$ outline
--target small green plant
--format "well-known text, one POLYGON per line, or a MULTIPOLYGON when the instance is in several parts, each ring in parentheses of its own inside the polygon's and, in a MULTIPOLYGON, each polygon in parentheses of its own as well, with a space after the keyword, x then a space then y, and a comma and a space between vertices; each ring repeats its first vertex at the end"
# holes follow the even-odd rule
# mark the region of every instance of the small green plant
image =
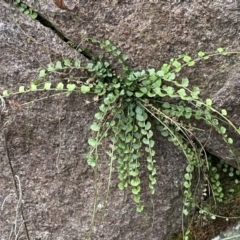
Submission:
POLYGON ((217 202, 222 202, 223 200, 224 195, 223 191, 223 187, 221 186, 220 179, 220 173, 219 175, 217 167, 215 167, 210 165, 209 170, 210 181, 212 193, 217 202))
POLYGON ((217 164, 214 165, 211 157, 208 158, 209 169, 208 174, 207 173, 209 184, 209 188, 211 188, 211 193, 213 197, 216 202, 220 202, 224 201, 225 193, 232 193, 232 195, 235 191, 235 189, 239 183, 239 177, 240 173, 239 170, 238 170, 227 164, 222 161, 221 161, 216 165, 217 164), (231 189, 230 186, 224 186, 228 188, 226 189, 225 190, 223 184, 221 184, 227 180, 225 179, 231 179, 231 189))
MULTIPOLYGON (((233 141, 227 134, 226 126, 231 126, 238 134, 240 132, 227 117, 227 112, 224 108, 219 111, 213 107, 211 99, 201 100, 199 86, 191 87, 187 78, 179 79, 179 73, 185 67, 193 67, 197 61, 206 60, 216 55, 225 55, 230 54, 219 47, 216 53, 208 55, 200 51, 196 60, 187 54, 171 60, 163 65, 157 70, 152 68, 140 71, 135 71, 126 65, 127 57, 108 40, 102 42, 88 38, 93 44, 97 44, 103 50, 104 54, 92 59, 87 65, 83 65, 79 60, 64 59, 64 61, 58 61, 54 64, 49 64, 47 68, 40 71, 38 79, 32 82, 29 87, 21 86, 16 92, 3 91, 1 98, 3 103, 5 98, 20 94, 44 91, 63 92, 68 96, 73 93, 90 94, 95 95, 101 103, 95 115, 95 120, 90 127, 93 133, 88 140, 90 150, 87 159, 87 163, 94 168, 96 180, 99 157, 99 150, 104 138, 108 139, 110 144, 107 152, 112 166, 113 161, 116 162, 119 182, 118 186, 120 190, 131 190, 133 200, 136 204, 137 212, 143 212, 144 204, 141 198, 142 180, 140 174, 141 164, 145 166, 147 170, 149 191, 154 194, 157 174, 155 163, 157 158, 154 148, 154 127, 170 142, 182 151, 186 158, 188 164, 186 170, 184 186, 183 214, 187 216, 195 203, 192 182, 194 169, 206 166, 207 158, 203 147, 194 136, 194 131, 198 130, 191 125, 190 119, 202 121, 211 126, 219 133, 230 148, 233 141), (54 86, 49 76, 56 73, 71 73, 68 82, 59 82, 54 86), (110 63, 106 59, 105 54, 113 55, 122 71, 122 75, 117 75, 112 71, 110 63), (142 157, 146 161, 139 161, 142 157), (75 70, 76 76, 72 75, 75 70)), ((222 199, 218 178, 215 173, 212 182, 217 199, 222 199)), ((97 203, 97 184, 95 183, 96 198, 91 228, 93 227, 97 203)), ((212 169, 212 174, 216 171, 212 169)))
POLYGON ((187 233, 189 234, 197 239, 198 232, 198 228, 202 228, 203 221, 206 229, 210 228, 210 230, 200 230, 199 234, 201 237, 204 231, 207 237, 209 231, 209 233, 214 230, 214 225, 218 225, 220 220, 230 221, 228 220, 235 221, 240 218, 237 205, 239 188, 239 171, 231 166, 215 158, 210 155, 208 158, 208 169, 202 167, 202 173, 204 181, 201 185, 202 189, 202 199, 201 203, 195 205, 197 212, 188 229, 192 229, 187 233), (218 221, 214 220, 218 219, 218 221))
POLYGON ((17 7, 19 11, 23 13, 33 19, 36 19, 38 15, 38 14, 25 4, 20 0, 14 0, 13 2, 16 7, 17 7))

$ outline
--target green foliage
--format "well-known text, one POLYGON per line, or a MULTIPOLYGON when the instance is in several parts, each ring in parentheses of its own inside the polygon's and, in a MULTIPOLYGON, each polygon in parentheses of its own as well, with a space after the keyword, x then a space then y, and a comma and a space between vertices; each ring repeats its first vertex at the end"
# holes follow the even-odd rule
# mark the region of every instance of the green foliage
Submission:
MULTIPOLYGON (((93 58, 87 65, 83 65, 80 60, 65 59, 54 64, 49 64, 46 69, 42 69, 39 74, 39 79, 33 81, 29 87, 20 86, 18 91, 14 92, 3 91, 1 99, 19 94, 25 94, 30 92, 45 91, 63 92, 68 96, 73 93, 92 94, 98 96, 101 100, 101 105, 95 115, 95 119, 90 128, 93 133, 88 142, 90 149, 86 162, 96 170, 98 165, 99 151, 103 139, 107 138, 110 144, 107 153, 110 160, 116 162, 119 182, 118 184, 119 190, 130 190, 138 212, 143 211, 144 205, 141 199, 142 181, 139 170, 145 167, 148 177, 148 185, 150 193, 154 195, 157 171, 155 165, 156 159, 154 135, 153 127, 157 129, 162 136, 182 151, 186 158, 188 164, 186 170, 184 184, 183 214, 187 216, 194 203, 192 188, 193 173, 196 167, 202 167, 206 162, 204 147, 193 137, 195 129, 191 124, 190 119, 203 121, 217 131, 229 146, 234 142, 227 134, 227 126, 231 127, 239 134, 239 130, 227 118, 227 111, 223 109, 219 111, 213 108, 211 99, 201 100, 199 86, 191 87, 188 78, 179 78, 179 72, 185 67, 192 67, 200 60, 206 60, 217 54, 224 55, 228 54, 222 48, 218 48, 218 53, 207 55, 203 51, 198 52, 198 59, 193 59, 188 54, 171 60, 157 69, 152 68, 140 71, 134 71, 126 65, 127 58, 108 40, 102 42, 88 38, 93 44, 97 44, 105 52, 97 58, 93 58), (65 73, 75 71, 78 75, 69 77, 68 82, 60 82, 53 86, 48 75, 65 73), (111 70, 110 63, 104 59, 106 54, 113 56, 117 61, 122 71, 122 76, 117 75, 111 70)), ((210 167, 211 182, 216 199, 220 202, 223 197, 216 170, 210 167)))
MULTIPOLYGON (((221 161, 217 166, 218 170, 221 171, 233 180, 235 184, 239 184, 240 182, 240 171, 237 169, 236 169, 229 165, 221 161)), ((227 190, 231 193, 234 193, 234 188, 231 188, 227 190)))
POLYGON ((14 0, 13 2, 16 7, 17 7, 19 11, 23 13, 29 17, 33 19, 37 18, 38 14, 25 4, 20 0, 14 0))
POLYGON ((213 166, 212 163, 211 159, 208 159, 209 167, 208 177, 209 179, 212 194, 216 202, 222 202, 224 197, 223 187, 221 183, 220 175, 221 173, 219 171, 219 167, 213 166))
MULTIPOLYGON (((229 165, 210 156, 208 158, 208 168, 202 168, 205 181, 202 185, 202 200, 200 205, 196 203, 196 208, 200 210, 198 212, 200 215, 202 220, 214 225, 214 222, 209 222, 210 219, 214 220, 218 218, 226 219, 227 222, 230 219, 237 219, 240 217, 235 215, 234 216, 231 208, 234 200, 238 194, 239 190, 239 178, 240 172, 236 169, 229 165)), ((196 218, 200 218, 197 215, 196 218)), ((235 214, 239 215, 238 213, 235 214)))
POLYGON ((211 181, 212 192, 216 200, 216 201, 221 202, 223 201, 224 194, 223 193, 223 189, 221 185, 220 180, 219 181, 220 176, 217 172, 217 168, 216 167, 212 167, 211 169, 210 167, 210 174, 212 175, 210 179, 211 181))

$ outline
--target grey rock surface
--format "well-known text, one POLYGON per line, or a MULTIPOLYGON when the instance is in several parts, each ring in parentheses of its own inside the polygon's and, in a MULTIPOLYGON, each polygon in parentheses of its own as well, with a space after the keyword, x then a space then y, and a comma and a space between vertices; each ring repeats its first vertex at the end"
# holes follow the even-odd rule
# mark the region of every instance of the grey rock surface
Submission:
MULTIPOLYGON (((90 133, 89 128, 98 105, 97 103, 86 104, 87 99, 91 103, 93 99, 82 96, 72 96, 68 98, 61 95, 53 96, 46 94, 15 97, 7 101, 7 105, 1 117, 0 172, 0 201, 2 208, 0 218, 0 240, 7 239, 15 223, 17 234, 27 240, 20 212, 16 217, 17 202, 14 183, 9 162, 11 162, 15 174, 21 185, 22 195, 22 207, 30 239, 86 239, 90 226, 95 198, 94 193, 94 178, 92 169, 87 165, 85 160, 88 149, 87 139, 90 133), (45 96, 43 100, 25 105, 20 104, 45 96), (9 150, 9 158, 6 153, 5 143, 9 150)), ((27 0, 23 1, 54 25, 63 35, 83 48, 88 47, 93 55, 97 55, 101 50, 81 40, 84 34, 100 40, 109 39, 129 57, 129 65, 136 69, 157 67, 172 57, 188 52, 196 54, 200 50, 212 52, 219 46, 235 49, 239 48, 239 11, 234 0, 222 1, 218 0, 208 1, 174 1, 146 0, 86 1, 65 0, 66 4, 75 7, 72 11, 64 11, 56 7, 52 1, 44 0, 40 1, 27 0)), ((137 239, 166 240, 171 238, 174 233, 181 231, 182 217, 182 183, 186 163, 184 157, 170 144, 156 135, 157 168, 158 172, 156 194, 151 198, 147 189, 148 177, 143 175, 146 180, 143 196, 143 200, 146 207, 142 215, 137 214, 129 193, 124 194, 118 191, 115 172, 111 185, 109 198, 102 222, 100 221, 102 214, 109 171, 105 154, 106 150, 103 146, 99 168, 99 200, 95 226, 92 239, 117 240, 137 239)), ((87 61, 78 52, 71 48, 54 33, 37 21, 33 21, 20 13, 6 1, 0 0, 0 91, 7 89, 16 89, 19 85, 28 84, 38 77, 38 71, 50 62, 67 57, 87 61)), ((233 123, 239 125, 239 73, 238 56, 231 56, 227 58, 220 57, 208 62, 202 62, 196 67, 183 72, 188 76, 192 86, 197 85, 202 89, 204 97, 212 97, 217 108, 226 108, 233 123)), ((229 152, 219 136, 210 129, 197 123, 197 126, 205 129, 204 134, 198 133, 197 137, 205 144, 209 152, 236 166, 236 157, 229 152)), ((240 145, 239 138, 232 134, 234 141, 234 151, 237 155, 240 145)))
MULTIPOLYGON (((74 239, 79 240, 86 239, 90 226, 95 198, 94 179, 93 171, 87 164, 85 159, 88 152, 87 139, 90 133, 89 128, 98 107, 97 103, 86 104, 86 100, 93 102, 91 98, 75 95, 68 98, 63 95, 31 94, 27 96, 16 96, 6 101, 6 108, 1 112, 0 159, 0 203, 1 207, 0 222, 0 240, 8 239, 10 235, 14 238, 27 239, 26 231, 20 209, 22 210, 30 240, 74 239), (21 207, 16 197, 16 189, 21 195, 21 207), (40 101, 32 101, 39 98, 45 98, 40 101)), ((114 175, 111 184, 108 202, 103 213, 103 208, 106 192, 109 170, 105 147, 104 145, 100 157, 98 186, 99 192, 95 227, 91 239, 100 239, 109 240, 113 239, 160 240, 170 239, 173 234, 181 230, 182 218, 182 183, 186 162, 181 153, 164 140, 156 136, 157 170, 157 180, 156 193, 152 198, 148 191, 148 180, 143 171, 144 182, 142 199, 145 206, 145 210, 142 215, 137 213, 131 197, 128 192, 124 194, 118 190, 116 172, 114 175), (104 218, 100 221, 102 214, 104 218)), ((66 57, 83 59, 77 52, 72 49, 49 29, 19 13, 16 9, 1 0, 0 5, 0 91, 18 89, 19 85, 28 84, 37 78, 39 70, 55 60, 66 57)), ((37 3, 44 8, 54 9, 53 5, 37 3)))
POLYGON ((234 240, 239 240, 240 238, 240 225, 239 223, 237 224, 233 225, 235 226, 228 227, 225 231, 221 232, 218 236, 215 237, 211 240, 222 240, 226 239, 225 240, 229 239, 234 240))

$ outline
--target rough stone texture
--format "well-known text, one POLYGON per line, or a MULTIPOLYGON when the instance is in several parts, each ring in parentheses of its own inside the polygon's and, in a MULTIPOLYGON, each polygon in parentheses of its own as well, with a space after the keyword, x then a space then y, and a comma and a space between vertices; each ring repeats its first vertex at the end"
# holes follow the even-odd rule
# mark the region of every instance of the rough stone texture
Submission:
POLYGON ((239 223, 233 226, 228 228, 223 232, 222 232, 217 236, 212 239, 212 240, 216 240, 227 239, 238 240, 240 237, 240 225, 239 223))
MULTIPOLYGON (((74 95, 68 98, 61 95, 53 97, 49 94, 41 95, 34 95, 14 97, 6 101, 6 109, 1 113, 0 160, 0 202, 2 207, 0 218, 0 240, 8 239, 12 226, 16 225, 16 231, 13 236, 17 235, 23 239, 27 240, 20 212, 16 216, 17 203, 13 178, 9 162, 11 162, 14 173, 20 181, 22 196, 22 207, 30 239, 42 240, 63 239, 86 239, 92 216, 94 200, 94 178, 92 169, 87 165, 85 160, 88 149, 87 139, 90 133, 89 126, 93 120, 94 113, 99 104, 95 103, 86 104, 87 97, 74 95), (45 96, 45 99, 31 104, 31 100, 45 96), (6 152, 5 142, 9 150, 9 159, 6 152), (25 102, 30 102, 26 105, 20 105, 25 102), (4 130, 6 134, 5 140, 4 130)), ((146 209, 142 215, 136 213, 135 207, 128 192, 124 196, 123 192, 118 191, 115 172, 111 184, 108 202, 106 207, 103 221, 100 224, 100 219, 105 197, 109 170, 105 153, 105 146, 103 146, 99 167, 99 199, 95 230, 91 239, 104 240, 116 239, 157 240, 167 240, 176 232, 181 231, 182 211, 182 182, 186 163, 183 156, 167 142, 158 137, 156 141, 157 165, 157 179, 156 194, 151 198, 148 192, 148 180, 143 170, 142 174, 145 179, 143 186, 143 201, 146 209)), ((28 83, 37 78, 38 71, 50 62, 63 57, 80 58, 79 54, 70 48, 48 29, 42 26, 36 21, 32 21, 1 0, 0 5, 0 63, 0 91, 7 89, 15 89, 20 85, 28 83)), ((53 5, 44 5, 38 2, 39 6, 55 9, 53 5)))
MULTIPOLYGON (((62 96, 50 97, 38 102, 20 107, 19 104, 37 98, 35 95, 27 97, 22 96, 11 99, 1 117, 0 174, 0 202, 4 203, 0 218, 0 239, 7 239, 12 225, 16 219, 15 210, 17 204, 14 194, 14 185, 4 144, 3 128, 6 129, 7 141, 14 172, 20 179, 23 197, 23 210, 27 223, 30 239, 85 239, 89 230, 94 202, 94 179, 92 170, 86 165, 85 158, 88 150, 87 139, 90 133, 88 129, 98 104, 85 105, 87 98, 82 96, 73 96, 69 98, 62 96)), ((220 46, 235 49, 239 48, 239 12, 236 8, 238 1, 233 0, 193 1, 127 0, 101 1, 87 0, 81 1, 65 0, 67 4, 75 5, 74 11, 62 11, 50 1, 44 0, 40 1, 26 0, 25 2, 50 22, 68 38, 81 46, 90 48, 93 55, 98 54, 100 50, 82 41, 82 36, 86 35, 101 40, 109 39, 129 57, 129 65, 136 69, 140 69, 159 66, 170 58, 186 52, 195 53, 200 50, 213 51, 220 46)), ((157 155, 158 183, 156 187, 156 194, 151 200, 145 185, 143 197, 146 209, 143 215, 138 215, 128 193, 125 196, 117 190, 117 181, 113 180, 104 219, 100 225, 99 221, 104 201, 108 172, 104 147, 99 168, 99 201, 94 232, 92 239, 137 239, 166 240, 181 229, 181 206, 182 196, 181 191, 184 169, 186 164, 182 155, 168 143, 158 137, 156 147, 157 155)), ((62 41, 50 30, 20 14, 6 3, 0 0, 0 92, 4 89, 12 89, 16 86, 29 82, 36 78, 39 70, 50 62, 65 57, 80 58, 79 54, 62 41)), ((239 76, 238 55, 226 58, 215 58, 185 72, 189 78, 192 85, 196 85, 203 89, 203 97, 212 96, 216 106, 226 108, 230 113, 230 119, 239 126, 239 76)), ((235 157, 231 155, 219 137, 210 130, 197 136, 206 146, 211 153, 236 166, 235 157)), ((239 138, 234 137, 235 151, 240 147, 239 138)), ((26 239, 24 228, 20 227, 20 234, 26 239)), ((22 223, 19 215, 17 227, 22 223)))
MULTIPOLYGON (((178 1, 144 0, 135 0, 97 1, 87 0, 81 1, 71 0, 65 0, 65 3, 75 7, 73 11, 64 11, 59 9, 50 1, 45 0, 38 2, 31 0, 26 0, 25 2, 47 19, 69 39, 79 44, 82 48, 87 47, 91 49, 93 54, 97 54, 100 50, 91 46, 82 40, 82 36, 85 35, 101 40, 109 39, 125 53, 129 58, 129 65, 136 69, 141 69, 161 66, 161 64, 173 57, 189 52, 196 55, 199 50, 207 52, 213 52, 220 46, 232 50, 239 48, 240 37, 239 32, 239 1, 232 0, 222 1, 224 0, 178 1)), ((234 90, 239 81, 236 75, 238 68, 236 64, 240 57, 233 55, 229 57, 217 57, 205 63, 200 63, 195 67, 185 72, 189 78, 190 82, 192 86, 199 86, 202 90, 202 97, 213 97, 216 108, 224 107, 228 108, 230 119, 236 124, 240 105, 236 104, 239 100, 238 93, 234 90), (235 103, 233 108, 229 103, 222 93, 228 84, 228 91, 234 93, 231 97, 235 103), (235 76, 235 81, 233 81, 231 76, 235 76)), ((206 139, 206 134, 198 134, 197 136, 200 140, 212 154, 226 161, 237 168, 236 159, 240 145, 239 139, 234 136, 234 155, 229 152, 219 136, 215 132, 205 128, 210 134, 206 139)))

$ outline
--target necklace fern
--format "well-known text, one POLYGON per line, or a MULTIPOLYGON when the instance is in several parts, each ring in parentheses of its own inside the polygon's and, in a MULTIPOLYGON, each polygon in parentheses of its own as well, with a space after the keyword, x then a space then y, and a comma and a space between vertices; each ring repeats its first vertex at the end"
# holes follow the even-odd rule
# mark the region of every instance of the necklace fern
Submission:
POLYGON ((19 94, 26 94, 32 92, 48 91, 64 93, 68 96, 73 93, 90 94, 96 95, 102 101, 98 111, 95 115, 95 120, 90 127, 94 134, 88 140, 90 150, 86 160, 89 165, 96 169, 98 165, 99 157, 98 151, 103 139, 107 138, 110 144, 107 153, 110 159, 116 162, 119 182, 118 186, 120 190, 130 189, 138 212, 143 212, 144 204, 141 200, 141 185, 140 168, 143 161, 147 171, 149 191, 154 194, 157 173, 155 165, 157 158, 154 148, 154 132, 153 127, 159 131, 166 139, 183 152, 188 163, 185 176, 184 187, 183 213, 188 216, 189 210, 194 203, 192 189, 193 170, 197 167, 202 167, 205 163, 204 147, 196 139, 192 138, 194 129, 188 119, 203 121, 215 129, 229 146, 234 142, 227 134, 226 126, 231 126, 239 135, 240 131, 227 117, 227 111, 223 109, 219 111, 213 108, 211 99, 202 100, 199 96, 200 92, 199 86, 190 88, 188 78, 178 79, 178 73, 185 67, 192 67, 200 60, 206 60, 215 55, 224 55, 231 54, 220 48, 213 55, 207 55, 201 50, 198 54, 198 58, 194 60, 189 55, 185 55, 164 64, 157 70, 152 68, 147 70, 135 71, 128 67, 126 63, 127 58, 108 40, 101 42, 90 38, 86 39, 99 46, 103 49, 105 53, 110 54, 117 60, 123 72, 122 76, 116 76, 111 69, 110 63, 106 61, 104 55, 93 59, 88 64, 83 66, 79 60, 73 61, 66 59, 62 62, 58 61, 54 64, 49 64, 47 68, 40 71, 38 80, 33 81, 29 87, 20 86, 18 91, 12 92, 4 90, 1 96, 2 104, 4 99, 19 94), (47 80, 49 75, 56 73, 69 72, 74 70, 77 74, 71 77, 68 82, 58 82, 54 87, 51 81, 47 80))

